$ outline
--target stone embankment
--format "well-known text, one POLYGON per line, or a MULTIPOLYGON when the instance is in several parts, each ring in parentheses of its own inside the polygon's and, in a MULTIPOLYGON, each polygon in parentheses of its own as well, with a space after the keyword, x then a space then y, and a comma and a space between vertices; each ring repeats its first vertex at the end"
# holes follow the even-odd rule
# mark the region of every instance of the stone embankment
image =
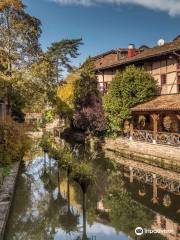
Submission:
POLYGON ((20 167, 20 162, 15 162, 17 163, 14 163, 9 175, 5 176, 2 185, 0 189, 0 240, 3 240, 5 231, 5 229, 8 219, 10 211, 11 204, 13 199, 13 194, 14 196, 16 182, 18 174, 20 167))
POLYGON ((180 172, 180 148, 167 145, 150 144, 148 143, 143 142, 131 141, 127 139, 118 138, 116 139, 109 138, 105 138, 104 142, 103 147, 105 151, 111 151, 116 152, 119 156, 123 157, 137 161, 142 162, 158 167, 171 170, 178 172, 180 172))

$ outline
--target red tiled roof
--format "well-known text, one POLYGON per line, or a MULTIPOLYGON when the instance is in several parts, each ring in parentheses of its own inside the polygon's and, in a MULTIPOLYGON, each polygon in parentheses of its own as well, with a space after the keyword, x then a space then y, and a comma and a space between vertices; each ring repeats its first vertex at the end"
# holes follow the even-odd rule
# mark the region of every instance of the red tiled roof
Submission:
POLYGON ((95 60, 96 60, 103 57, 112 53, 116 54, 117 52, 117 50, 113 49, 111 50, 110 50, 106 52, 99 54, 93 57, 91 58, 95 60))
POLYGON ((153 99, 149 101, 138 105, 130 109, 134 112, 145 111, 170 111, 168 110, 180 111, 180 94, 176 94, 172 95, 163 95, 156 97, 153 99))
POLYGON ((107 64, 102 63, 102 67, 97 64, 95 70, 102 69, 106 69, 118 66, 129 64, 131 63, 132 64, 136 62, 154 57, 164 55, 170 53, 174 51, 180 51, 180 38, 176 38, 178 39, 171 42, 166 43, 162 46, 157 46, 152 48, 146 49, 133 57, 129 58, 127 57, 121 60, 113 60, 107 64))

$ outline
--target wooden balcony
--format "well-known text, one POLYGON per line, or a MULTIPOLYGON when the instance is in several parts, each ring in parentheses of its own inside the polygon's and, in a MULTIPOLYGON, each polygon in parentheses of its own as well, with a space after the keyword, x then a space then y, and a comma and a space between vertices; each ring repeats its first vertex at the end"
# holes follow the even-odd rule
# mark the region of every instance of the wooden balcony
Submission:
POLYGON ((134 129, 131 134, 131 139, 137 141, 142 141, 150 143, 154 143, 166 145, 170 145, 178 147, 180 147, 180 134, 178 133, 161 132, 157 132, 156 136, 156 140, 154 137, 154 133, 153 131, 143 130, 136 130, 134 129))

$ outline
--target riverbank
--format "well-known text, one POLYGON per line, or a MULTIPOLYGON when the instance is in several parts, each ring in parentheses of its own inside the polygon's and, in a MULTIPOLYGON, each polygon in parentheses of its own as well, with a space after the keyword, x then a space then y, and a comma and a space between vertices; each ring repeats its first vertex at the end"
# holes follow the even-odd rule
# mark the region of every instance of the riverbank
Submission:
POLYGON ((3 183, 0 190, 0 239, 2 239, 4 238, 4 234, 10 211, 11 205, 13 198, 15 190, 16 182, 18 174, 20 167, 20 161, 15 163, 14 163, 11 169, 9 174, 4 178, 3 183))
POLYGON ((115 153, 119 156, 135 160, 136 161, 146 163, 150 165, 163 168, 168 170, 172 170, 176 172, 180 172, 180 148, 167 145, 159 145, 151 144, 143 142, 131 141, 127 139, 119 138, 115 139, 109 138, 105 138, 104 140, 103 147, 104 151, 111 151, 115 153))

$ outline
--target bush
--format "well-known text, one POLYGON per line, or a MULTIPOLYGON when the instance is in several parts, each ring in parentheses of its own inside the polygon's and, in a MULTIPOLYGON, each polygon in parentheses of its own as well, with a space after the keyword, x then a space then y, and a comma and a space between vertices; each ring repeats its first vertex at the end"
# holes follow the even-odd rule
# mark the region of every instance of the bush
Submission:
POLYGON ((30 140, 26 134, 26 131, 25 126, 16 122, 11 119, 7 119, 6 121, 0 121, 0 163, 5 164, 9 164, 15 161, 22 159, 26 151, 29 149, 30 145, 30 140))
POLYGON ((56 112, 55 109, 49 109, 45 111, 43 118, 44 123, 49 123, 53 122, 53 121, 55 117, 56 112))

